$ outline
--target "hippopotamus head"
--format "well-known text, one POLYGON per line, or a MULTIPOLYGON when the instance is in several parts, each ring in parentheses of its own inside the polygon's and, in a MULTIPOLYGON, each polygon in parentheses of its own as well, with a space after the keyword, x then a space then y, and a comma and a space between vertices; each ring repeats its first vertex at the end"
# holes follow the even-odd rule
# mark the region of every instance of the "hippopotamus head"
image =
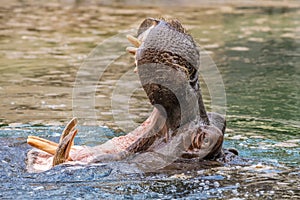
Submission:
POLYGON ((167 127, 176 132, 187 132, 191 133, 189 139, 190 143, 189 149, 197 153, 201 158, 210 158, 220 154, 222 148, 223 136, 225 129, 225 119, 219 115, 214 113, 207 115, 203 102, 198 77, 198 70, 200 63, 200 55, 199 50, 191 35, 189 35, 178 20, 169 20, 148 18, 142 22, 137 32, 137 38, 140 43, 135 53, 136 62, 138 74, 144 89, 151 103, 162 113, 166 115, 167 121, 167 127), (177 129, 193 121, 197 121, 196 126, 187 126, 190 128, 177 129))
POLYGON ((139 77, 146 93, 151 103, 160 109, 164 109, 168 117, 168 121, 174 129, 198 116, 200 109, 205 113, 204 106, 199 107, 198 103, 199 95, 198 69, 199 63, 199 51, 192 37, 188 35, 178 20, 171 20, 167 21, 149 18, 142 22, 138 30, 138 39, 142 42, 136 52, 136 61, 139 77))
POLYGON ((132 36, 128 36, 129 41, 138 48, 128 47, 127 50, 135 55, 137 69, 139 78, 151 104, 155 107, 149 118, 138 128, 124 136, 116 137, 98 146, 90 148, 84 147, 72 146, 73 140, 78 130, 74 128, 78 120, 74 119, 66 126, 59 144, 36 137, 29 137, 27 143, 48 153, 45 155, 40 152, 32 151, 28 152, 28 168, 37 169, 40 165, 43 170, 48 163, 48 158, 53 160, 52 166, 68 161, 99 162, 122 159, 130 155, 139 155, 136 161, 140 164, 139 157, 142 162, 146 160, 153 163, 149 157, 149 153, 158 153, 168 160, 172 159, 196 157, 202 159, 210 159, 215 158, 221 155, 222 149, 223 138, 226 126, 224 117, 215 113, 207 113, 204 106, 198 79, 198 72, 200 55, 197 46, 192 38, 177 20, 170 20, 147 18, 141 24, 137 33, 137 38, 132 36))

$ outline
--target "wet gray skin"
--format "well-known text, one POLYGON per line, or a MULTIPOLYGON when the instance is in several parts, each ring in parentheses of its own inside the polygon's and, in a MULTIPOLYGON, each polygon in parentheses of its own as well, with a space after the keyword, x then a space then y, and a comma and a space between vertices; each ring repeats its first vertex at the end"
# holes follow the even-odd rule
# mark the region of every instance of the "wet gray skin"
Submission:
MULTIPOLYGON (((138 39, 142 42, 135 54, 138 73, 140 80, 147 95, 151 103, 155 108, 152 114, 154 118, 161 118, 161 120, 153 120, 149 127, 152 127, 146 131, 132 144, 127 149, 116 154, 111 154, 99 155, 90 162, 101 162, 111 160, 119 160, 135 153, 148 152, 154 152, 161 156, 172 158, 171 162, 181 158, 216 159, 227 160, 222 149, 223 140, 226 124, 225 118, 216 113, 207 113, 204 106, 198 79, 199 55, 199 51, 193 39, 176 19, 168 21, 149 18, 142 22, 138 30, 138 39)), ((234 156, 237 152, 226 154, 227 155, 234 156)))
MULTIPOLYGON (((138 128, 124 137, 114 138, 115 142, 113 146, 109 141, 101 145, 94 147, 75 150, 71 156, 69 155, 74 138, 77 132, 76 130, 72 130, 76 124, 76 120, 71 122, 66 126, 52 161, 52 167, 70 160, 91 163, 114 161, 120 160, 130 157, 129 160, 140 164, 140 159, 151 161, 152 156, 160 158, 153 167, 146 166, 143 170, 154 170, 157 168, 162 168, 174 162, 179 159, 194 159, 219 160, 225 162, 232 159, 237 153, 236 151, 224 153, 222 147, 226 123, 225 118, 216 113, 207 113, 204 105, 198 79, 199 57, 199 51, 193 39, 176 19, 168 21, 149 18, 142 22, 138 30, 138 39, 141 43, 135 52, 135 56, 139 78, 146 93, 154 109, 150 117, 138 128), (115 147, 120 146, 119 150, 115 147)), ((47 161, 40 161, 39 157, 48 157, 40 153, 33 150, 28 153, 28 169, 34 169, 35 162, 47 163, 47 161)), ((48 168, 39 167, 39 169, 45 170, 48 168)))

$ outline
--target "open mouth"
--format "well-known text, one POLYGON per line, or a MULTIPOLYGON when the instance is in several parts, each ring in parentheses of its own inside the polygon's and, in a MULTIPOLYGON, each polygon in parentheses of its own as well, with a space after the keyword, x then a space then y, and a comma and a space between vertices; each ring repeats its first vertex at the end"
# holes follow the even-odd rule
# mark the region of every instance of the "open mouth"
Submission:
POLYGON ((151 152, 156 152, 175 159, 181 157, 196 157, 200 159, 210 158, 215 158, 221 155, 223 139, 226 125, 224 117, 216 113, 207 113, 204 105, 198 79, 199 55, 199 51, 193 39, 185 30, 178 20, 169 20, 148 18, 143 21, 138 30, 137 37, 131 36, 126 37, 133 46, 126 49, 129 53, 134 54, 136 66, 134 70, 137 72, 143 87, 154 109, 150 116, 140 127, 124 136, 116 137, 101 145, 94 147, 84 147, 74 146, 74 139, 77 133, 76 126, 77 122, 76 118, 72 119, 67 125, 62 134, 59 144, 34 136, 29 136, 27 142, 30 145, 42 151, 29 151, 27 164, 34 172, 36 163, 44 163, 52 161, 51 167, 63 163, 71 161, 81 161, 85 163, 92 163, 123 159, 136 153, 151 152), (44 157, 49 160, 43 162, 44 157))

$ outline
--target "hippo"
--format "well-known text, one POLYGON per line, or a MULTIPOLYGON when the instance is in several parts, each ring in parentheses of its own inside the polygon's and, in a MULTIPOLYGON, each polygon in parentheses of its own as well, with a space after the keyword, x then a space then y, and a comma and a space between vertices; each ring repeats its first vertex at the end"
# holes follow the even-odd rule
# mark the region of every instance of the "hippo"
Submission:
POLYGON ((66 126, 58 143, 34 136, 28 136, 27 143, 35 148, 30 150, 27 154, 27 171, 32 172, 39 172, 47 170, 54 166, 64 163, 81 163, 85 164, 109 162, 122 160, 128 158, 133 162, 140 162, 153 159, 159 160, 153 167, 158 168, 181 159, 206 160, 216 160, 225 162, 228 157, 233 157, 238 154, 235 150, 228 151, 223 148, 223 143, 226 125, 226 120, 222 115, 212 112, 207 112, 203 101, 198 77, 200 61, 199 49, 192 37, 183 27, 181 23, 175 19, 168 20, 164 19, 147 18, 139 26, 136 37, 128 35, 127 39, 135 46, 125 48, 128 52, 134 55, 136 67, 134 70, 138 75, 144 90, 150 102, 153 106, 153 110, 149 117, 137 128, 124 136, 115 137, 100 145, 94 147, 76 146, 73 141, 77 133, 76 125, 78 120, 74 117, 66 126))

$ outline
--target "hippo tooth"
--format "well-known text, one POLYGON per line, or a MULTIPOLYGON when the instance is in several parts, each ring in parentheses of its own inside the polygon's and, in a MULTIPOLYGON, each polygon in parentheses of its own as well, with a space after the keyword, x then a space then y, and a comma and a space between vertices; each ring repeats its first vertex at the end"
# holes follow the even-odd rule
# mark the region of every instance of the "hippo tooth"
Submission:
POLYGON ((66 137, 73 129, 74 131, 75 126, 77 125, 78 121, 76 117, 74 117, 66 126, 62 133, 60 138, 59 143, 61 143, 65 136, 66 137))
MULTIPOLYGON (((57 149, 59 145, 59 144, 36 136, 28 136, 27 141, 27 142, 29 145, 41 150, 48 153, 52 155, 55 155, 57 149)), ((77 150, 76 149, 76 147, 72 146, 71 145, 71 149, 77 150)))
POLYGON ((41 138, 34 136, 28 136, 27 143, 32 146, 39 149, 44 151, 50 154, 54 155, 58 146, 58 144, 54 142, 41 138))
POLYGON ((62 142, 60 142, 53 158, 53 161, 52 166, 54 166, 63 163, 67 161, 72 160, 69 156, 69 154, 71 150, 74 139, 78 131, 79 130, 75 129, 65 137, 63 138, 62 142))
POLYGON ((138 71, 137 64, 137 60, 135 58, 135 66, 136 66, 133 71, 135 72, 133 73, 137 73, 138 71))
POLYGON ((53 160, 52 166, 54 166, 62 163, 68 160, 69 160, 69 155, 71 148, 72 147, 74 143, 74 139, 77 133, 77 131, 78 130, 74 129, 78 122, 77 118, 73 118, 67 125, 62 134, 60 140, 59 144, 54 155, 53 160))
POLYGON ((135 47, 139 47, 141 45, 141 41, 136 38, 136 37, 129 35, 125 36, 127 37, 128 41, 132 43, 135 47))
POLYGON ((73 149, 74 138, 77 132, 78 131, 74 129, 78 122, 77 118, 73 118, 67 125, 64 130, 61 136, 59 144, 56 143, 45 139, 34 136, 28 136, 27 143, 30 145, 57 157, 61 158, 62 157, 67 157, 64 159, 68 159, 70 150, 73 149))
POLYGON ((126 51, 134 55, 136 54, 137 48, 133 47, 128 47, 127 46, 126 51))

